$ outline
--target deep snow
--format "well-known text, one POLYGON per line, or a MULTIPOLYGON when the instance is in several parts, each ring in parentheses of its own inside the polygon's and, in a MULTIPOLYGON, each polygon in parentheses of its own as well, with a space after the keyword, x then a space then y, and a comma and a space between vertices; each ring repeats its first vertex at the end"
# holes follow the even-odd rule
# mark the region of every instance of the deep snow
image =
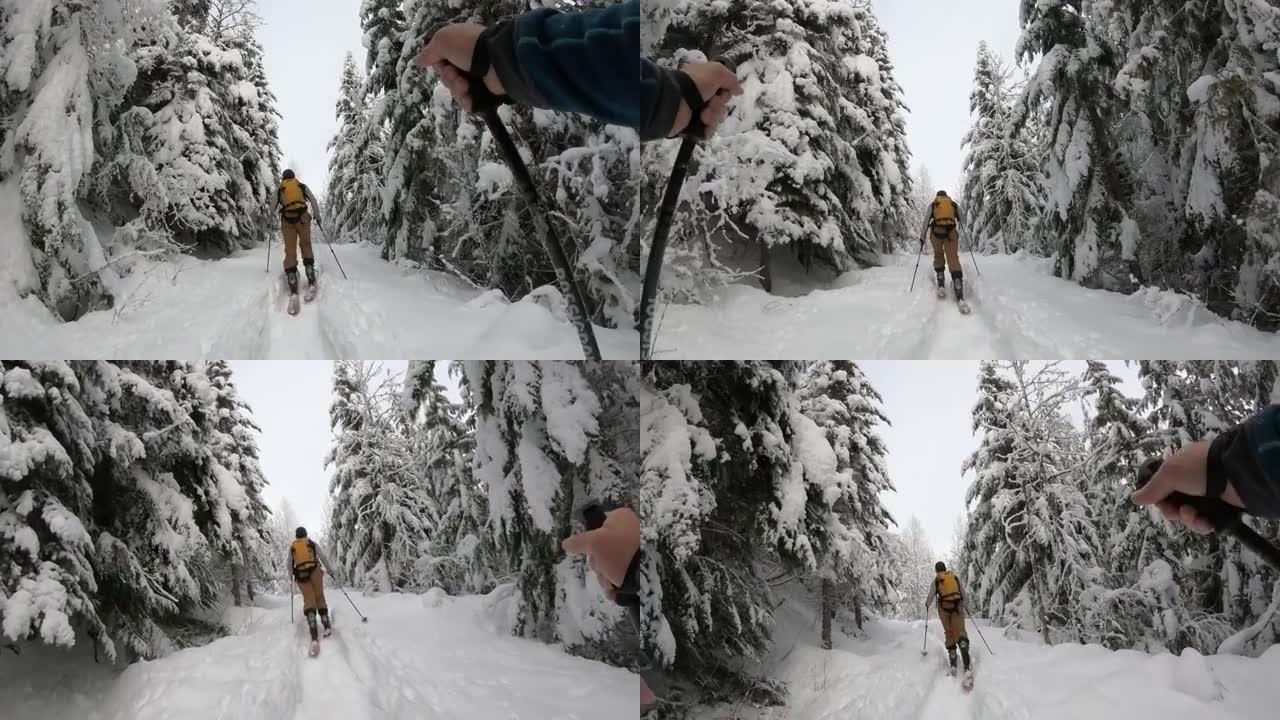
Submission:
MULTIPOLYGON (((280 243, 273 248, 269 274, 265 246, 216 262, 187 257, 161 263, 148 263, 120 281, 117 308, 90 313, 75 323, 61 323, 34 297, 19 298, 13 284, 0 273, 0 356, 19 359, 206 358, 271 359, 381 359, 406 357, 476 359, 581 359, 582 350, 558 291, 546 287, 513 304, 499 292, 475 290, 454 277, 381 261, 378 249, 368 245, 340 245, 335 248, 349 279, 343 279, 327 246, 317 242, 316 255, 321 272, 319 297, 296 317, 286 315, 280 243)), ((595 328, 606 359, 633 359, 639 356, 637 331, 595 328)))
POLYGON ((654 359, 804 359, 837 357, 871 359, 1046 359, 1069 358, 1255 359, 1280 357, 1280 337, 1216 316, 1188 296, 1151 289, 1131 295, 1089 289, 1051 275, 1051 260, 1026 256, 983 256, 976 258, 981 275, 974 271, 971 257, 964 258, 967 295, 974 312, 962 317, 952 300, 936 299, 929 256, 921 261, 914 292, 909 292, 916 256, 885 256, 885 266, 840 275, 830 286, 795 298, 768 294, 756 285, 738 284, 719 289, 706 304, 661 304, 654 359))
POLYGON ((638 677, 624 670, 565 654, 557 648, 496 632, 495 610, 481 597, 450 598, 442 594, 353 597, 370 621, 363 625, 336 587, 325 592, 335 619, 335 635, 321 640, 323 650, 315 660, 306 657, 307 635, 296 596, 296 622, 290 624, 288 598, 259 597, 261 607, 228 609, 222 620, 235 633, 205 646, 183 650, 156 661, 135 663, 122 671, 92 662, 92 650, 84 643, 68 651, 41 646, 26 647, 20 656, 5 651, 0 659, 0 707, 6 720, 288 720, 454 720, 460 718, 489 718, 507 720, 593 720, 636 716, 638 704, 638 677))
POLYGON ((956 720, 979 717, 988 720, 1077 720, 1081 718, 1124 718, 1128 720, 1261 720, 1273 718, 1280 703, 1280 646, 1273 647, 1260 658, 1220 655, 1204 657, 1190 650, 1181 656, 1108 650, 1100 646, 1067 644, 1044 646, 1034 634, 1022 632, 1019 640, 982 621, 979 627, 995 654, 988 653, 971 619, 968 624, 975 669, 975 689, 967 697, 959 688, 959 679, 945 678, 946 654, 936 613, 928 624, 927 656, 920 655, 925 642, 923 621, 870 620, 864 623, 865 638, 849 637, 833 627, 833 650, 821 650, 814 610, 789 601, 776 611, 775 649, 761 669, 786 685, 789 697, 787 708, 754 708, 743 705, 701 708, 693 715, 700 720, 956 720))

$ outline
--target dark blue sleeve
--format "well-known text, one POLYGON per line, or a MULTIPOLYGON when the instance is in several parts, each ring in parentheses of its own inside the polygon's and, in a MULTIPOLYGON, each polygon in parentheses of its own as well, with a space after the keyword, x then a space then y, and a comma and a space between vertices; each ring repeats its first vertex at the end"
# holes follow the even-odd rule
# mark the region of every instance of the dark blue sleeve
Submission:
POLYGON ((1230 481, 1244 501, 1248 513, 1263 517, 1280 518, 1280 405, 1272 405, 1260 411, 1246 422, 1219 435, 1210 445, 1208 464, 1211 472, 1222 472, 1230 481))
POLYGON ((532 89, 544 102, 534 104, 565 112, 584 113, 610 124, 638 128, 641 120, 640 95, 640 0, 629 0, 607 8, 565 13, 544 9, 528 13, 516 19, 515 48, 520 66, 532 89))

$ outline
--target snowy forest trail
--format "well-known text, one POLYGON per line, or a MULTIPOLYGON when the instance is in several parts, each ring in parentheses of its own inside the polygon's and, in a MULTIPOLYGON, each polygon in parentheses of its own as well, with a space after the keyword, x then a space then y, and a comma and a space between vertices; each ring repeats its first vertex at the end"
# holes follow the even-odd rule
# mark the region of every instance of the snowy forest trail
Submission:
MULTIPOLYGON (((530 296, 512 304, 496 291, 477 291, 454 277, 400 266, 380 260, 378 248, 367 245, 342 245, 335 247, 348 277, 344 278, 324 244, 316 244, 317 263, 321 270, 319 296, 295 317, 288 316, 278 242, 268 263, 266 246, 213 262, 188 258, 148 265, 119 281, 116 309, 93 312, 73 323, 59 323, 38 300, 0 292, 0 349, 4 355, 34 359, 66 358, 103 359, 115 358, 376 359, 391 357, 518 359, 575 359, 583 356, 579 341, 561 306, 553 313, 542 300, 530 296)), ((605 358, 632 359, 639 353, 637 331, 595 328, 605 358)))
POLYGON ((1228 655, 1202 656, 1190 650, 1180 656, 1109 650, 1096 645, 1060 644, 1045 647, 1034 633, 1010 633, 981 621, 981 630, 993 652, 988 652, 971 618, 968 623, 976 682, 971 694, 962 692, 959 678, 946 678, 946 651, 936 614, 928 624, 927 655, 921 656, 924 621, 867 620, 860 637, 848 636, 833 627, 833 649, 821 649, 812 609, 788 602, 777 612, 777 658, 763 668, 787 685, 788 700, 786 708, 749 708, 735 705, 704 709, 694 716, 700 720, 863 720, 1064 720, 1093 717, 1124 717, 1133 720, 1179 720, 1212 717, 1227 720, 1260 720, 1273 717, 1280 690, 1274 680, 1280 672, 1280 645, 1255 658, 1228 655))
POLYGON ((963 261, 972 314, 961 316, 953 299, 940 300, 935 297, 928 257, 920 266, 913 293, 908 293, 915 256, 888 256, 884 266, 846 273, 829 286, 796 298, 771 295, 753 285, 734 285, 718 290, 713 299, 703 305, 673 304, 659 308, 660 323, 654 359, 804 359, 818 357, 917 359, 1128 358, 1258 359, 1280 356, 1280 337, 1216 316, 1184 296, 1151 289, 1130 295, 1088 289, 1051 275, 1049 261, 1028 256, 984 256, 977 259, 981 275, 975 272, 972 257, 963 261))
POLYGON ((290 624, 288 599, 270 596, 258 600, 269 607, 229 608, 222 621, 235 633, 204 646, 182 650, 155 661, 135 663, 121 671, 92 663, 91 653, 42 648, 0 661, 0 706, 6 707, 5 720, 42 720, 52 717, 75 717, 90 720, 426 720, 471 717, 580 720, 635 715, 637 678, 625 670, 569 655, 554 647, 497 632, 487 598, 428 595, 353 596, 370 619, 363 625, 355 613, 332 602, 346 602, 335 587, 330 592, 335 634, 321 640, 321 653, 315 658, 306 657, 308 640, 299 598, 294 597, 294 622, 290 624))

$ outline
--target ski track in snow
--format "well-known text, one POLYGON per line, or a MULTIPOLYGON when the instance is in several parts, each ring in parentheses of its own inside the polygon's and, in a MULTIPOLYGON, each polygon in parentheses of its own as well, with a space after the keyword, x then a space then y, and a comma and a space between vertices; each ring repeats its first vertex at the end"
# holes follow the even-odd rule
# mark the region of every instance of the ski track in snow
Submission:
POLYGON ((1051 275, 1048 260, 1015 256, 984 256, 978 260, 982 275, 973 271, 972 259, 965 259, 966 296, 973 312, 961 316, 950 290, 945 301, 935 297, 931 270, 922 264, 913 292, 909 292, 914 256, 889 257, 885 266, 846 273, 827 288, 798 297, 773 296, 753 285, 734 285, 721 289, 704 305, 673 304, 658 308, 662 321, 657 337, 654 359, 805 359, 837 357, 871 359, 1036 359, 1081 358, 1255 359, 1280 357, 1280 337, 1214 315, 1182 296, 1150 289, 1131 296, 1089 289, 1051 275))
MULTIPOLYGON (((0 356, 31 359, 200 358, 283 359, 383 359, 390 358, 581 359, 583 350, 561 307, 554 312, 532 296, 511 304, 498 293, 478 291, 445 274, 404 269, 380 259, 377 248, 366 245, 342 245, 335 247, 348 276, 344 278, 324 245, 317 245, 317 262, 321 272, 317 299, 303 304, 299 316, 289 317, 279 247, 273 248, 269 273, 265 246, 215 262, 186 257, 141 269, 122 281, 116 309, 93 312, 73 323, 61 323, 34 297, 19 298, 0 274, 0 356)), ((634 359, 638 354, 638 332, 595 327, 602 352, 607 359, 634 359)))
POLYGON ((698 709, 694 720, 1026 720, 1078 720, 1082 718, 1123 718, 1127 720, 1271 720, 1280 701, 1280 645, 1256 658, 1223 655, 1203 657, 1190 650, 1180 656, 1108 650, 1096 645, 1043 645, 1033 632, 1007 638, 1003 630, 981 621, 980 629, 995 654, 987 649, 972 618, 968 622, 976 686, 967 696, 961 689, 961 678, 946 678, 947 658, 939 623, 932 617, 925 640, 923 622, 869 620, 864 626, 865 637, 855 638, 834 630, 832 650, 820 649, 812 609, 788 602, 774 613, 778 623, 774 653, 780 658, 760 669, 787 685, 787 707, 754 708, 743 704, 698 709), (923 639, 928 652, 921 656, 923 639))
POLYGON ((92 663, 92 654, 80 645, 69 651, 37 646, 18 656, 0 657, 0 703, 5 720, 48 720, 53 717, 86 720, 452 720, 464 717, 509 720, 593 720, 636 716, 639 682, 629 671, 569 655, 554 647, 494 632, 486 598, 406 595, 353 596, 370 620, 363 625, 356 614, 332 603, 346 601, 335 587, 329 595, 334 630, 315 659, 307 656, 309 637, 297 597, 291 625, 287 598, 268 596, 258 599, 266 607, 230 608, 222 620, 235 634, 203 646, 182 650, 155 661, 135 663, 123 669, 92 663))

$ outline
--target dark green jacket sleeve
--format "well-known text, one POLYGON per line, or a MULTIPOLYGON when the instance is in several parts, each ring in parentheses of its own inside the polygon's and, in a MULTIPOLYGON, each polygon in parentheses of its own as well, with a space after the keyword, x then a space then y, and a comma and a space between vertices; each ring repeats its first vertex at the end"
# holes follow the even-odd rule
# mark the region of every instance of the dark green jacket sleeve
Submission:
POLYGON ((1219 435, 1209 446, 1208 473, 1225 475, 1235 488, 1244 502, 1248 513, 1261 517, 1280 518, 1280 405, 1272 405, 1260 411, 1247 421, 1219 435))

